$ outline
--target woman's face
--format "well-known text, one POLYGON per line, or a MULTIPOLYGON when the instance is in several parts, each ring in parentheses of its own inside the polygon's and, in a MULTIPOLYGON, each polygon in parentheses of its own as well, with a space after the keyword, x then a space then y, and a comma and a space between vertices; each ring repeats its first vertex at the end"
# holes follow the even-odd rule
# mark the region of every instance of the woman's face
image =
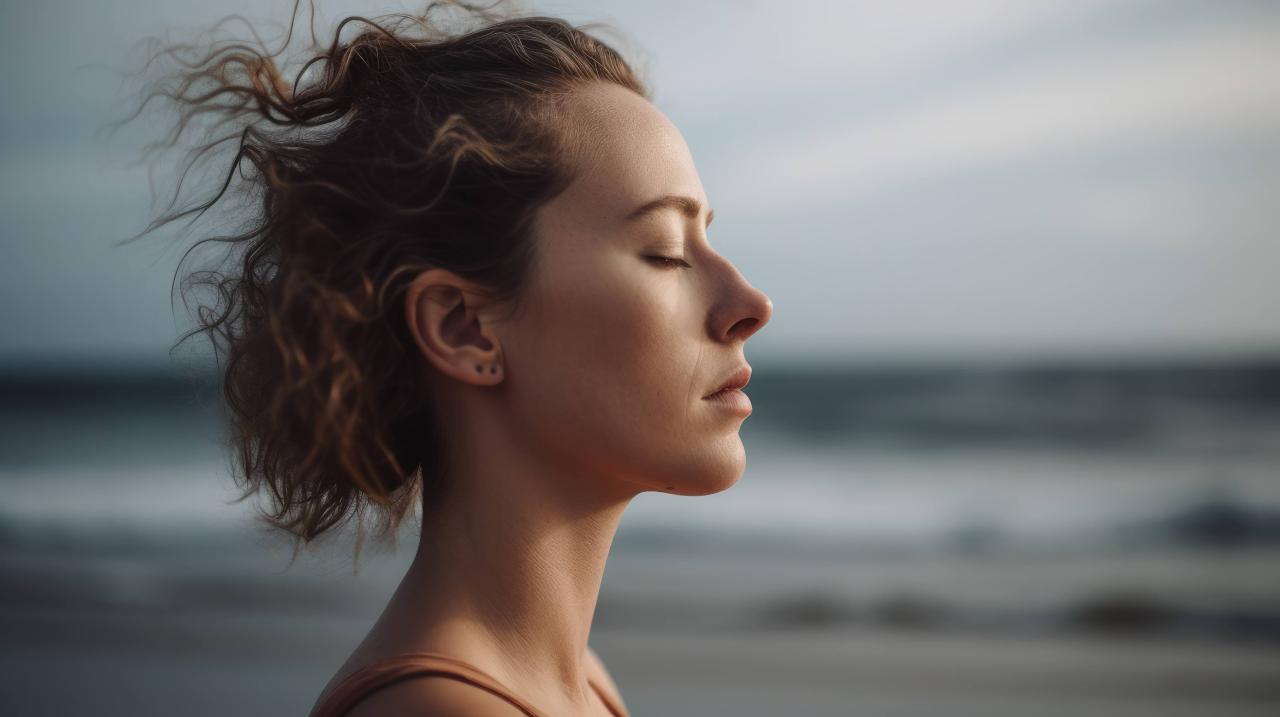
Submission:
POLYGON ((772 317, 771 299, 750 284, 708 241, 709 205, 688 148, 676 127, 647 100, 615 84, 595 84, 577 91, 568 109, 580 155, 575 179, 568 189, 541 209, 534 228, 538 255, 518 319, 500 330, 505 390, 518 425, 532 428, 533 447, 575 476, 618 479, 620 491, 656 490, 693 496, 718 492, 736 483, 745 467, 745 450, 737 433, 747 413, 706 398, 738 370, 747 367, 743 344, 772 317), (691 214, 670 203, 636 215, 638 208, 666 196, 689 198, 691 214))

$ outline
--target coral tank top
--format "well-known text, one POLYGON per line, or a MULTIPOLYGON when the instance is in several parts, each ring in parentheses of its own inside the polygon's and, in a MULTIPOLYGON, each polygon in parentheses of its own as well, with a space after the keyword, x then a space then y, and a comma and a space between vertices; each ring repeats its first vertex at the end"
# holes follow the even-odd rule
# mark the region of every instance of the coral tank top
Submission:
MULTIPOLYGON (((341 717, 360 700, 380 688, 401 680, 416 676, 435 675, 448 676, 482 688, 506 700, 530 717, 550 717, 515 695, 495 679, 470 663, 438 653, 414 652, 396 655, 376 661, 349 674, 318 702, 309 717, 341 717)), ((605 689, 588 678, 590 685, 615 717, 631 717, 621 705, 614 701, 605 689)))

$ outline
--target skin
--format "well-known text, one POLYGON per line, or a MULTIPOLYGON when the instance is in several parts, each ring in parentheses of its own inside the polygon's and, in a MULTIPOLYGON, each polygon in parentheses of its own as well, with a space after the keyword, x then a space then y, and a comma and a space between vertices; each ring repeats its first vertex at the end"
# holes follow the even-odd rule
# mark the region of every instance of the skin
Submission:
MULTIPOLYGON (((577 133, 574 181, 566 191, 540 209, 535 227, 538 251, 531 282, 515 317, 483 301, 479 288, 448 271, 433 269, 417 277, 406 298, 407 319, 430 376, 454 448, 448 469, 450 492, 439 508, 423 515, 424 534, 414 561, 374 628, 330 684, 371 660, 405 651, 440 651, 472 663, 548 715, 608 715, 586 678, 617 689, 587 644, 605 565, 621 516, 633 497, 648 490, 699 496, 726 490, 740 480, 746 455, 738 433, 744 416, 702 399, 745 362, 743 344, 771 318, 772 302, 711 246, 706 235, 707 199, 688 147, 674 124, 647 100, 618 85, 599 83, 577 88, 566 108, 577 133), (635 208, 666 194, 687 195, 702 206, 695 218, 667 208, 628 221, 635 208), (683 258, 687 268, 647 257, 683 258)), ((510 704, 471 686, 444 677, 404 681, 370 695, 350 714, 388 714, 429 704, 440 711, 491 715, 520 714, 510 704)))

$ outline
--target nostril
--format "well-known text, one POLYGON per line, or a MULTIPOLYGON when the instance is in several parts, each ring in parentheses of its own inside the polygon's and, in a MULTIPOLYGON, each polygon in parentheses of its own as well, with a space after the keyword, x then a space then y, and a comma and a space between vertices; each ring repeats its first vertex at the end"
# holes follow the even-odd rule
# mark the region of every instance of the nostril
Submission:
POLYGON ((729 335, 736 338, 740 336, 744 337, 749 336, 757 330, 760 321, 755 318, 745 318, 738 321, 730 330, 729 335))

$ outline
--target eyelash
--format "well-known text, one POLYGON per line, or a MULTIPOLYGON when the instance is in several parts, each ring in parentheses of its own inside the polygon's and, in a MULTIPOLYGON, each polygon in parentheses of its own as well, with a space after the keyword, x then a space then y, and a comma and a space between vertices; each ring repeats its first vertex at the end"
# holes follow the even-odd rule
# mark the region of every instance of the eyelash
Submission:
POLYGON ((662 263, 662 265, 670 267, 677 267, 692 268, 685 260, 675 258, 658 256, 650 256, 646 259, 662 263))

